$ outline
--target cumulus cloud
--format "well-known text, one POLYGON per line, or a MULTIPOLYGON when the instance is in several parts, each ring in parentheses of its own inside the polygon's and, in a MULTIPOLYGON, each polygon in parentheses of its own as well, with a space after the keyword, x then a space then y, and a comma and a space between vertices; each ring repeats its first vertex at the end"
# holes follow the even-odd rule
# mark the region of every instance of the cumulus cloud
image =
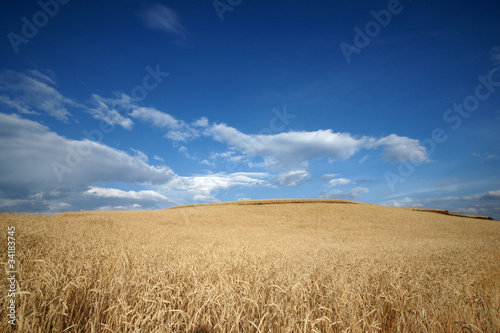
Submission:
POLYGON ((245 134, 225 124, 215 124, 206 131, 214 140, 225 143, 233 149, 241 151, 250 156, 261 156, 266 162, 266 166, 271 169, 288 168, 306 163, 311 160, 328 157, 330 162, 345 160, 357 153, 361 149, 383 149, 382 157, 387 161, 398 162, 409 160, 417 162, 428 161, 426 150, 420 144, 419 140, 403 137, 393 134, 378 140, 370 137, 355 137, 349 133, 335 133, 330 129, 307 132, 303 131, 291 132, 285 132, 267 135, 261 134, 245 134))
MULTIPOLYGON (((134 184, 150 184, 154 185, 165 184, 173 178, 174 174, 172 170, 164 166, 156 167, 147 164, 144 160, 137 156, 132 156, 124 152, 99 143, 93 142, 86 139, 78 140, 71 140, 58 135, 39 123, 22 118, 14 114, 10 115, 0 113, 0 149, 2 153, 0 157, 0 188, 9 195, 7 199, 5 194, 2 199, 27 200, 32 203, 37 201, 33 195, 43 193, 40 198, 48 202, 65 202, 66 198, 72 201, 91 185, 98 182, 118 182, 134 184)), ((47 204, 44 204, 38 211, 48 211, 47 204)))
MULTIPOLYGON (((418 140, 393 134, 379 139, 365 136, 355 136, 349 133, 337 133, 330 129, 313 131, 293 131, 274 134, 246 134, 225 124, 213 124, 205 116, 189 123, 153 107, 140 106, 128 95, 116 92, 114 98, 105 98, 93 93, 87 107, 65 97, 57 91, 53 76, 33 70, 24 74, 12 71, 0 72, 0 104, 22 114, 38 115, 47 114, 65 122, 71 117, 70 108, 83 109, 93 117, 109 124, 131 130, 136 120, 163 130, 166 138, 173 141, 180 153, 205 165, 216 165, 208 160, 189 154, 185 143, 202 137, 209 138, 227 145, 226 152, 211 154, 210 160, 219 158, 230 163, 240 164, 245 163, 251 168, 263 168, 278 173, 272 176, 266 173, 223 173, 183 177, 177 175, 167 166, 154 167, 148 164, 148 156, 141 151, 131 148, 132 154, 89 140, 70 140, 50 131, 47 127, 16 115, 0 114, 0 149, 3 155, 0 167, 0 187, 5 191, 0 193, 0 207, 24 207, 28 205, 41 211, 55 211, 59 209, 71 209, 80 199, 83 207, 94 209, 99 199, 107 199, 98 207, 120 207, 126 209, 139 204, 141 208, 154 207, 158 202, 152 199, 146 200, 131 196, 142 192, 125 192, 127 197, 104 195, 109 189, 93 186, 97 183, 110 182, 137 184, 162 188, 158 194, 173 193, 198 201, 217 201, 213 194, 238 186, 272 186, 269 182, 283 186, 298 186, 309 181, 308 162, 325 157, 331 162, 349 159, 361 149, 381 149, 384 160, 396 162, 408 160, 417 161, 427 161, 427 153, 418 140), (130 200, 122 203, 113 200, 130 200), (143 200, 138 203, 132 201, 143 200)), ((178 19, 175 13, 166 7, 158 5, 158 13, 147 18, 153 27, 176 34, 178 19)), ((323 195, 355 199, 369 192, 367 188, 357 187, 347 192, 335 190, 324 191, 323 195)), ((336 178, 329 181, 330 187, 360 183, 344 178, 336 178)), ((322 176, 323 179, 334 178, 336 173, 322 176)), ((155 155, 154 160, 164 162, 161 158, 155 155)))
POLYGON ((252 156, 260 156, 266 159, 268 166, 280 168, 281 167, 294 166, 307 161, 327 156, 332 160, 344 160, 350 157, 358 151, 363 146, 364 138, 357 139, 346 133, 335 133, 330 130, 320 130, 312 132, 286 132, 270 135, 256 134, 258 135, 251 135, 245 134, 232 127, 222 124, 218 124, 211 127, 209 132, 216 141, 223 142, 229 145, 235 149, 240 150, 252 156))
POLYGON ((25 74, 10 70, 0 72, 0 103, 21 113, 30 114, 39 114, 44 113, 66 123, 71 115, 68 108, 81 107, 83 106, 59 93, 55 87, 55 82, 48 77, 37 71, 31 71, 25 74))

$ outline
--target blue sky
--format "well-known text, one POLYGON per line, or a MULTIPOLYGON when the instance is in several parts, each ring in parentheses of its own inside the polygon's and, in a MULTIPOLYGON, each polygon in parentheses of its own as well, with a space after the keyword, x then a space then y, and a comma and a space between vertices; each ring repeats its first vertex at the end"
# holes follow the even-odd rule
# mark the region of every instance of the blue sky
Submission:
POLYGON ((156 209, 182 204, 265 198, 340 198, 392 206, 441 208, 459 212, 500 217, 500 5, 497 1, 436 3, 429 1, 277 1, 92 1, 45 0, 1 3, 0 17, 0 205, 1 211, 46 212, 97 210, 156 209))

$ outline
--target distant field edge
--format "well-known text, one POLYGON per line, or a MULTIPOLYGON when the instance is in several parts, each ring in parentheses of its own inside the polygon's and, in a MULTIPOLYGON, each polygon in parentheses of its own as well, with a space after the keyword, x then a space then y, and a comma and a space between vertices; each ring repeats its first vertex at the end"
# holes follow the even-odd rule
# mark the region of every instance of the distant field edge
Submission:
POLYGON ((197 204, 181 205, 168 208, 169 209, 173 209, 190 207, 209 206, 232 205, 260 205, 283 204, 295 204, 318 203, 325 203, 348 204, 360 204, 369 205, 365 203, 347 200, 337 199, 259 199, 255 200, 244 200, 221 202, 201 204, 197 204))
MULTIPOLYGON (((373 205, 367 203, 338 199, 283 199, 267 199, 247 200, 243 200, 222 202, 203 204, 179 205, 167 209, 174 209, 190 207, 206 206, 229 205, 260 205, 283 204, 309 204, 313 203, 336 204, 348 204, 369 205, 373 205)), ((434 213, 451 216, 476 219, 491 220, 495 220, 491 217, 487 216, 480 216, 457 213, 452 212, 442 209, 434 209, 418 208, 402 207, 413 211, 434 213)))
POLYGON ((450 212, 446 210, 438 209, 434 209, 414 208, 410 208, 415 211, 426 212, 436 213, 446 215, 459 217, 470 218, 488 220, 494 220, 492 217, 486 216, 471 215, 458 213, 450 212))

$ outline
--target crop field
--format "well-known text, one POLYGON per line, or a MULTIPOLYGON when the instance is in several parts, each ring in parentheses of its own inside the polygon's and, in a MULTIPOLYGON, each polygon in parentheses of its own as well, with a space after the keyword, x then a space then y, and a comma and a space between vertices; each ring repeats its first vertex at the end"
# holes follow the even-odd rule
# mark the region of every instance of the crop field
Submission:
POLYGON ((284 200, 280 201, 248 201, 178 207, 154 211, 104 212, 77 212, 52 215, 0 214, 2 262, 7 272, 7 227, 15 226, 16 267, 15 326, 8 324, 9 283, 2 273, 0 315, 0 332, 35 332, 376 332, 500 332, 500 222, 401 208, 394 208, 343 201, 284 200))

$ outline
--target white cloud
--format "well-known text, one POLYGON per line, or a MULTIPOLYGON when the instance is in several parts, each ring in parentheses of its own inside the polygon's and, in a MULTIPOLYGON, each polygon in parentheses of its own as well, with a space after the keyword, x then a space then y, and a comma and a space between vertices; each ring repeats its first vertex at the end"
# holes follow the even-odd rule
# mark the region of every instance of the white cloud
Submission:
POLYGON ((361 164, 362 164, 368 160, 370 156, 369 155, 365 155, 364 157, 360 159, 358 163, 361 164))
POLYGON ((310 176, 309 172, 303 169, 300 169, 296 170, 286 171, 278 174, 274 179, 279 185, 286 186, 298 186, 303 184, 309 180, 310 176))
POLYGON ((154 155, 153 159, 161 162, 164 162, 164 159, 161 157, 157 155, 154 155))
POLYGON ((138 204, 132 204, 130 205, 126 205, 110 206, 112 205, 102 206, 97 209, 103 211, 118 210, 137 210, 142 208, 142 205, 138 204))
POLYGON ((181 120, 178 120, 170 114, 160 111, 153 107, 143 107, 139 106, 127 95, 123 93, 116 93, 117 98, 104 98, 95 94, 92 95, 92 100, 96 106, 87 110, 92 114, 94 118, 102 120, 111 125, 119 125, 129 130, 133 127, 133 122, 129 117, 135 118, 152 126, 163 129, 167 131, 165 137, 174 141, 186 141, 195 139, 199 137, 204 127, 208 126, 208 120, 203 117, 192 123, 188 124, 181 120))
POLYGON ((363 196, 365 194, 370 192, 371 191, 367 188, 360 187, 356 187, 351 190, 347 192, 344 192, 340 190, 332 190, 326 191, 326 190, 321 192, 319 197, 325 199, 337 199, 356 200, 363 196))
POLYGON ((419 140, 399 136, 395 134, 392 134, 378 140, 371 140, 367 143, 366 148, 373 149, 381 147, 383 148, 383 157, 386 161, 399 162, 407 161, 409 160, 415 162, 423 162, 428 161, 427 153, 424 147, 420 145, 419 140))
POLYGON ((168 114, 151 107, 135 107, 130 116, 152 124, 153 126, 161 128, 175 129, 180 127, 180 122, 172 116, 168 114))
POLYGON ((190 140, 195 138, 199 136, 199 132, 198 132, 194 129, 188 126, 183 126, 183 128, 181 129, 168 131, 165 137, 171 140, 181 142, 190 140))
POLYGON ((162 195, 155 191, 150 190, 136 191, 124 191, 119 189, 109 188, 104 188, 91 186, 88 190, 84 192, 84 195, 88 195, 105 198, 111 198, 130 199, 141 200, 162 201, 171 202, 171 200, 162 195))
POLYGON ((40 113, 32 110, 27 109, 21 102, 13 100, 6 96, 0 96, 0 103, 1 103, 13 109, 22 114, 40 115, 40 113))
POLYGON ((87 111, 95 118, 104 121, 112 126, 119 125, 128 130, 132 128, 133 124, 132 120, 124 116, 118 111, 114 108, 122 105, 117 105, 116 100, 103 98, 99 95, 93 94, 91 97, 95 105, 95 107, 88 108, 87 111))
POLYGON ((218 124, 211 127, 209 131, 213 138, 217 141, 226 143, 235 149, 240 150, 252 156, 260 156, 266 159, 269 167, 284 167, 288 166, 292 167, 309 160, 320 158, 325 156, 329 156, 331 160, 344 160, 350 157, 360 149, 365 139, 356 139, 347 133, 334 133, 330 130, 320 130, 312 132, 286 132, 270 135, 249 135, 242 133, 235 129, 224 124, 218 124))
POLYGON ((135 156, 144 162, 147 163, 149 160, 148 156, 143 152, 142 151, 131 148, 131 149, 135 154, 135 156))
POLYGON ((209 126, 209 122, 207 118, 205 117, 201 117, 201 118, 195 121, 192 125, 196 127, 200 127, 205 128, 209 126))
POLYGON ((352 182, 354 181, 344 178, 338 178, 336 179, 332 179, 328 182, 328 186, 332 187, 336 186, 347 185, 355 182, 352 182))
POLYGON ((321 179, 326 180, 332 178, 333 178, 339 175, 340 174, 325 174, 321 176, 321 179))
POLYGON ((145 184, 158 185, 165 184, 173 178, 174 174, 172 170, 167 167, 156 167, 149 165, 140 158, 102 144, 86 140, 71 140, 58 135, 39 123, 24 119, 16 115, 0 114, 0 187, 3 191, 9 194, 8 198, 4 195, 3 199, 24 200, 30 200, 29 204, 18 206, 10 204, 9 207, 39 211, 48 211, 48 204, 60 202, 72 203, 90 209, 96 208, 84 200, 80 205, 81 193, 91 185, 98 182, 117 182, 133 184, 145 184), (44 191, 43 200, 39 200, 33 195, 44 191))
POLYGON ((142 17, 147 27, 152 29, 166 32, 174 36, 186 39, 187 35, 187 32, 180 22, 179 16, 175 11, 168 7, 160 4, 155 4, 144 11, 142 17))
POLYGON ((419 140, 398 136, 393 134, 377 140, 369 137, 354 138, 350 133, 334 133, 331 129, 308 132, 285 132, 269 135, 258 134, 254 135, 246 134, 224 124, 216 124, 206 131, 214 140, 228 144, 232 148, 243 152, 250 156, 261 156, 266 162, 267 168, 292 168, 314 159, 328 157, 330 162, 348 159, 361 149, 372 149, 383 148, 383 158, 388 161, 399 162, 409 160, 416 161, 427 161, 428 157, 424 147, 420 145, 419 140))
POLYGON ((371 191, 367 188, 359 187, 355 187, 355 188, 348 192, 348 195, 355 199, 356 199, 367 193, 368 193, 371 191))
POLYGON ((165 137, 171 140, 181 142, 196 139, 201 135, 200 127, 204 127, 208 125, 208 121, 206 118, 202 118, 190 124, 186 124, 184 121, 178 120, 169 114, 163 112, 151 107, 134 107, 132 113, 131 111, 130 116, 151 124, 155 127, 161 128, 167 130, 165 137))
POLYGON ((9 107, 14 109, 19 112, 29 114, 45 113, 61 121, 66 122, 71 114, 67 108, 74 107, 81 108, 83 106, 62 95, 54 88, 55 82, 37 71, 30 71, 31 76, 10 70, 0 72, 0 102, 9 107))
POLYGON ((410 207, 419 208, 424 206, 422 202, 413 200, 413 199, 409 197, 405 197, 404 199, 387 201, 387 202, 383 203, 388 206, 397 207, 410 207))
POLYGON ((245 187, 268 186, 270 185, 263 179, 270 177, 267 173, 243 172, 228 174, 222 173, 184 177, 178 176, 174 177, 172 181, 161 187, 166 191, 171 191, 179 193, 181 195, 187 194, 191 200, 206 202, 214 202, 219 201, 212 195, 217 191, 230 189, 230 188, 243 186, 245 187))
POLYGON ((487 201, 496 200, 500 200, 500 190, 497 190, 493 191, 489 191, 485 193, 482 193, 471 196, 467 196, 460 199, 462 199, 468 201, 474 200, 487 201))
POLYGON ((133 122, 122 114, 127 113, 127 109, 132 107, 131 98, 123 93, 117 99, 109 98, 107 99, 93 93, 90 100, 93 105, 89 107, 78 103, 64 96, 55 89, 56 82, 46 75, 34 70, 29 71, 28 75, 8 70, 0 73, 0 103, 23 114, 39 115, 45 113, 66 123, 71 115, 68 108, 76 108, 88 112, 95 118, 106 122, 111 125, 119 125, 129 130, 133 127, 133 122), (116 109, 124 109, 126 112, 120 112, 116 109))
POLYGON ((459 213, 468 214, 478 214, 479 212, 477 208, 460 208, 456 211, 459 213))
MULTIPOLYGON (((29 70, 28 73, 32 75, 31 76, 35 77, 43 81, 46 81, 44 82, 55 86, 56 84, 56 83, 52 78, 47 75, 44 74, 37 70, 29 70)), ((53 75, 53 74, 51 71, 50 73, 53 75)))

